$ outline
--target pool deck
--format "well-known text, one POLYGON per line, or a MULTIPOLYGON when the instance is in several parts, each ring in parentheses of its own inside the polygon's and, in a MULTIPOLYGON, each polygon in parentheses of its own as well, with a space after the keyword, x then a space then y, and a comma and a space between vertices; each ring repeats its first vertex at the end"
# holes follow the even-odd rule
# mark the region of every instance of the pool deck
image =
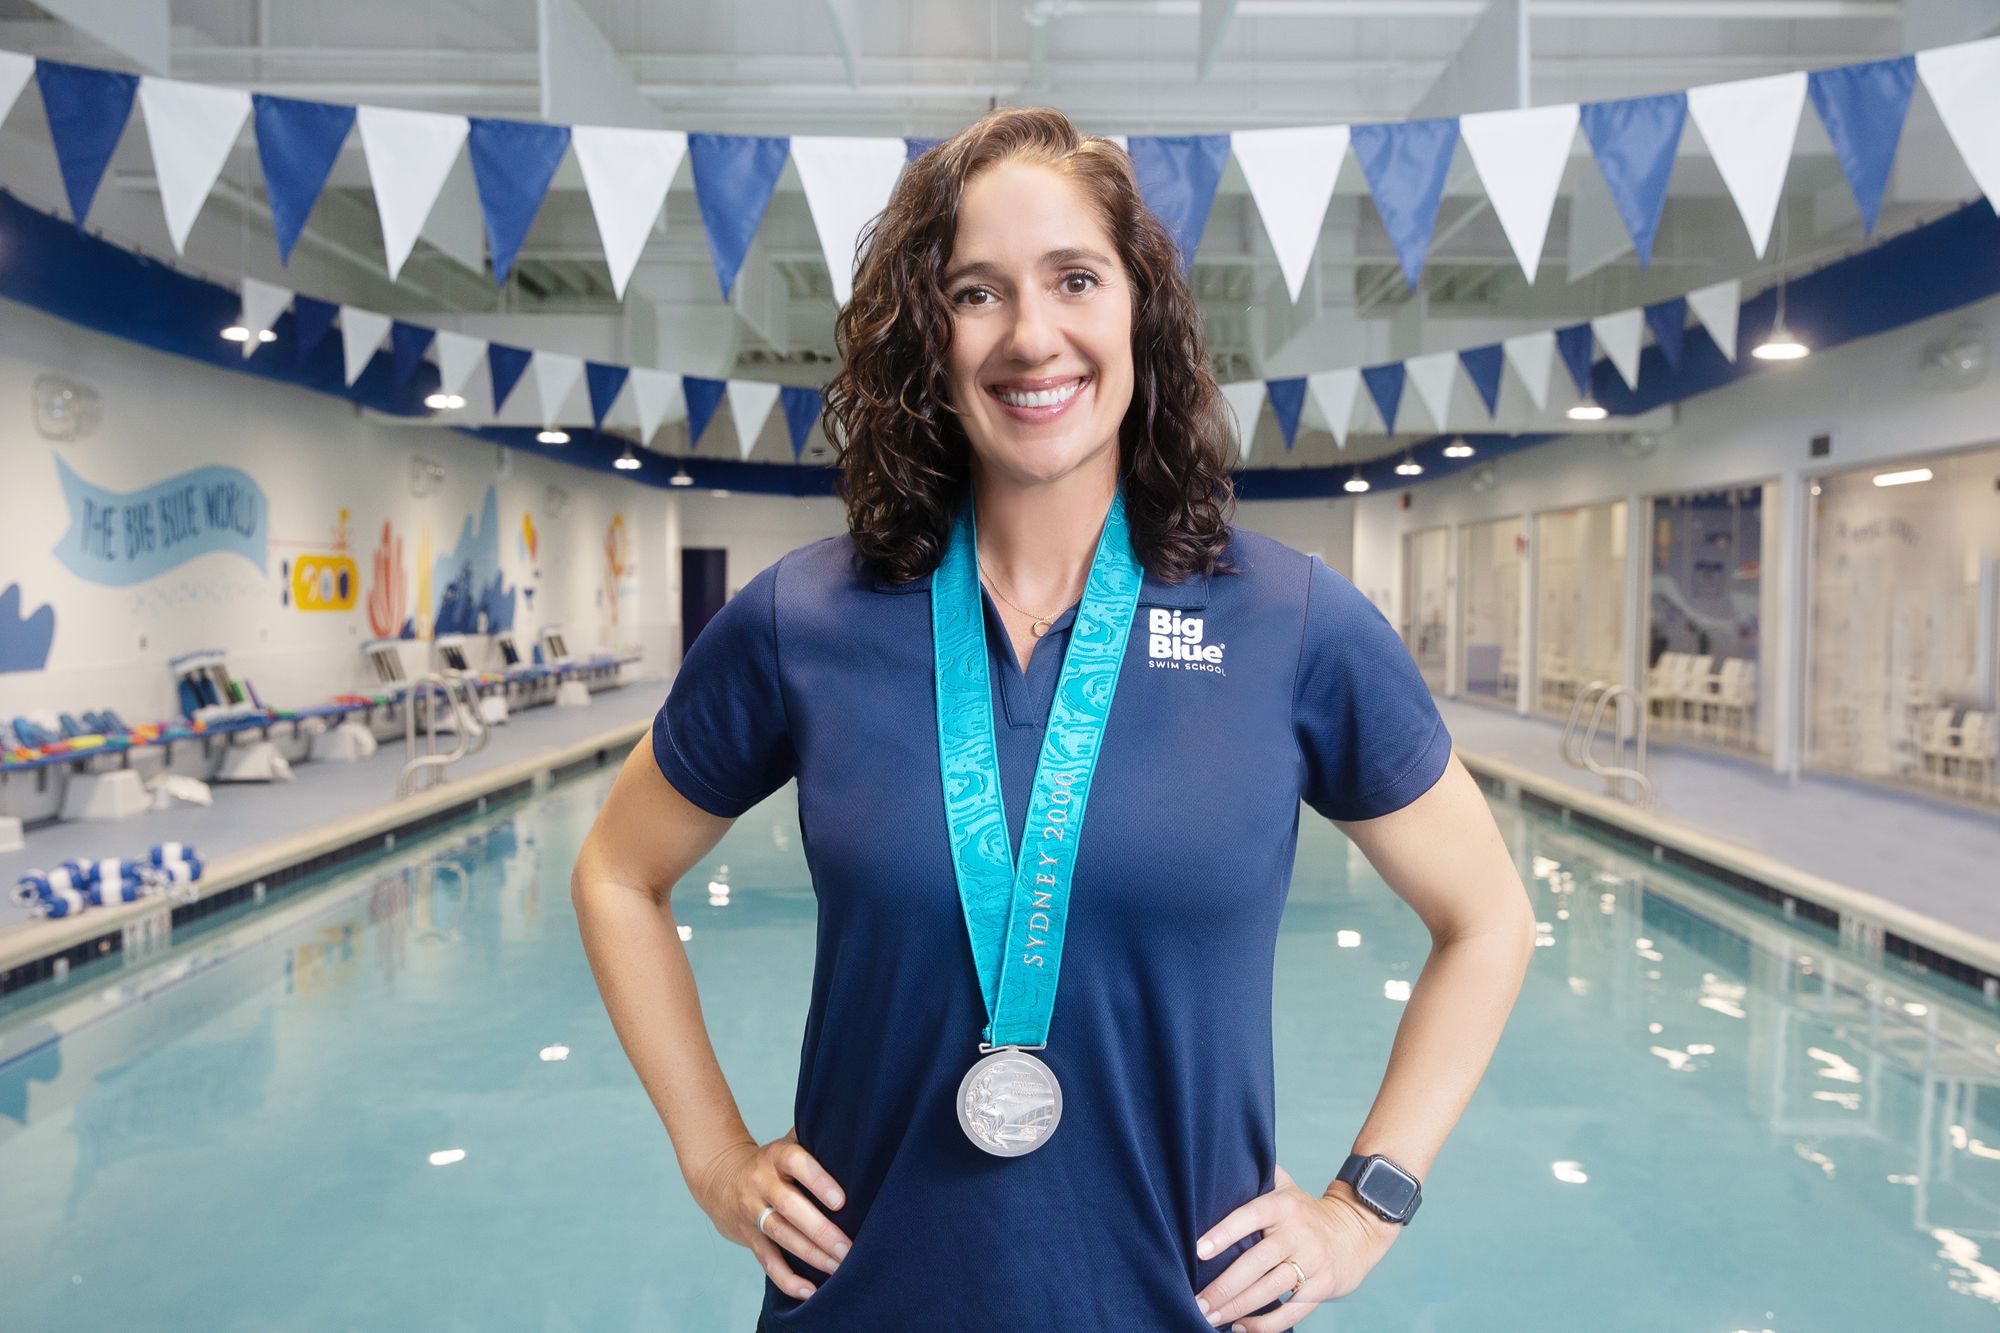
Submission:
MULTIPOLYGON (((1656 799, 1651 809, 1637 814, 1874 899, 1981 940, 2000 954, 2000 817, 1842 778, 1810 777, 1791 782, 1759 760, 1661 743, 1654 738, 1648 763, 1656 799)), ((1603 780, 1565 764, 1560 756, 1561 723, 1442 698, 1438 706, 1467 765, 1477 770, 1481 761, 1572 790, 1580 796, 1603 799, 1603 780)), ((1608 801, 1611 811, 1627 810, 1622 802, 1608 801)))

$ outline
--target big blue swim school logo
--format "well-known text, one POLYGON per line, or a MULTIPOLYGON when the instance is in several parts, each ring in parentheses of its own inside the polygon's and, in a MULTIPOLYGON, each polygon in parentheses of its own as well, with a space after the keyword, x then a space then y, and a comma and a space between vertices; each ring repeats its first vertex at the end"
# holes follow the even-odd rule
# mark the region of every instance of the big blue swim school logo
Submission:
POLYGON ((212 466, 195 469, 142 490, 117 494, 81 479, 60 457, 55 460, 70 515, 70 526, 56 546, 55 555, 76 575, 104 586, 127 587, 152 578, 211 550, 233 552, 264 571, 268 547, 268 505, 263 491, 249 475, 234 467, 212 466))
POLYGON ((1147 641, 1148 664, 1150 668, 1198 671, 1227 675, 1222 667, 1225 645, 1219 642, 1211 644, 1204 642, 1205 620, 1201 617, 1185 617, 1178 610, 1149 607, 1147 641))

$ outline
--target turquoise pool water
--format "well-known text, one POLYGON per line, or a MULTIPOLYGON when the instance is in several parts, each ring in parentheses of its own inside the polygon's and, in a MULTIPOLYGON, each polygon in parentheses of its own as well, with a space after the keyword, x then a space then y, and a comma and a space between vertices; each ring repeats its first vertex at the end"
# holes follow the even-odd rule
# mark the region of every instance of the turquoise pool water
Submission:
MULTIPOLYGON (((723 1241, 687 1198, 666 1137, 615 1040, 584 961, 566 886, 575 850, 612 776, 606 770, 409 846, 396 856, 257 909, 162 956, 0 1021, 41 1043, 0 1069, 0 1328, 11 1330, 730 1330, 752 1329, 764 1279, 749 1252, 723 1241)), ((1304 1329, 1470 1333, 1808 1333, 2000 1329, 2000 1022, 1973 998, 1844 958, 1825 936, 1505 804, 1496 809, 1532 891, 1545 940, 1486 1079, 1427 1179, 1423 1212, 1357 1292, 1308 1316, 1304 1329)), ((1276 966, 1280 1161, 1303 1183, 1330 1179, 1366 1113, 1429 938, 1336 830, 1307 813, 1276 966)), ((790 788, 745 817, 674 895, 718 1053, 752 1131, 765 1140, 786 1129, 812 965, 813 907, 790 788)))

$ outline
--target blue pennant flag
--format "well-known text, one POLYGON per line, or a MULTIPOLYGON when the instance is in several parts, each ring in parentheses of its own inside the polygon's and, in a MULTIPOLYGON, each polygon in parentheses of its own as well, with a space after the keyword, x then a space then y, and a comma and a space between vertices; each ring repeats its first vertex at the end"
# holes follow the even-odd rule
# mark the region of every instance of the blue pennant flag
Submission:
POLYGON ((1405 380, 1404 363, 1396 362, 1391 364, 1362 368, 1361 375, 1389 433, 1393 434, 1395 421, 1405 380))
POLYGON ((1873 233, 1916 79, 1915 57, 1905 56, 1809 73, 1808 92, 1825 127, 1861 211, 1866 232, 1873 233))
POLYGON ((1292 449, 1300 419, 1307 383, 1303 377, 1266 380, 1267 397, 1280 425, 1287 451, 1292 449))
POLYGON ((1183 277, 1189 271, 1214 200, 1216 189, 1231 149, 1228 134, 1172 136, 1132 136, 1127 143, 1141 197, 1165 226, 1178 248, 1183 277))
POLYGON ((586 361, 585 375, 594 426, 601 428, 605 418, 629 377, 629 367, 586 361))
POLYGON ((1504 364, 1503 346, 1499 343, 1462 350, 1459 359, 1491 417, 1496 412, 1504 364))
POLYGON ((252 95, 256 136, 281 262, 286 264, 356 119, 355 106, 302 100, 257 93, 252 95))
POLYGON ((1456 117, 1353 126, 1349 143, 1366 176, 1375 205, 1395 249, 1410 288, 1416 288, 1432 238, 1444 185, 1459 133, 1456 117))
POLYGON ((1644 307, 1644 316, 1653 333, 1657 345, 1671 368, 1678 370, 1681 364, 1684 341, 1687 304, 1685 297, 1676 297, 1644 307))
POLYGON ((1580 107, 1580 118, 1601 173, 1631 237, 1641 267, 1647 266, 1662 214, 1676 153, 1688 112, 1686 93, 1678 92, 1647 97, 1587 103, 1580 107))
POLYGON ((468 144, 497 283, 504 283, 570 141, 571 130, 566 126, 470 116, 468 144))
POLYGON ((1555 335, 1558 352, 1580 395, 1589 396, 1593 346, 1591 326, 1586 322, 1557 330, 1555 335))
POLYGON ((37 59, 35 70, 54 147, 75 223, 80 227, 88 215, 94 196, 128 119, 139 82, 138 75, 37 59))
POLYGON ((699 208, 723 298, 728 301, 735 281, 766 210, 790 151, 790 138, 690 133, 688 139, 699 208))
POLYGON ((531 350, 495 342, 488 345, 488 360, 492 388, 493 410, 497 413, 502 409, 508 396, 521 378, 532 358, 531 350))
POLYGON ((405 385, 422 361, 435 336, 435 329, 394 320, 391 327, 392 381, 398 387, 405 385))
POLYGON ((339 310, 338 304, 300 294, 296 294, 293 301, 293 323, 294 349, 297 365, 304 367, 332 329, 339 310))
POLYGON ((930 139, 906 137, 906 163, 913 162, 932 147, 943 141, 942 139, 930 139))
POLYGON ((682 378, 683 393, 688 412, 690 447, 696 446, 726 392, 726 381, 709 379, 684 374, 682 378))
POLYGON ((822 409, 821 391, 810 387, 783 386, 780 391, 781 405, 784 411, 795 461, 801 458, 804 445, 822 409))

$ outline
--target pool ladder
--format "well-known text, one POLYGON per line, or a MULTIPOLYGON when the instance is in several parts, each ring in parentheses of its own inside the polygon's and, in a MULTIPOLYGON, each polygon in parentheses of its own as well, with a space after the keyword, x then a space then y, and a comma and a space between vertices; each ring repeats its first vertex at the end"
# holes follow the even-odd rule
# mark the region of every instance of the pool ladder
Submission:
POLYGON ((1654 794, 1647 770, 1647 706, 1631 686, 1594 679, 1580 692, 1570 712, 1561 743, 1562 758, 1573 767, 1585 769, 1605 780, 1607 794, 1641 808, 1650 805, 1654 794), (1595 746, 1607 705, 1613 712, 1613 763, 1601 763, 1595 755, 1595 746), (1580 747, 1573 745, 1584 709, 1592 710, 1580 747), (1632 746, 1632 764, 1624 763, 1628 741, 1632 746), (1634 720, 1628 729, 1626 722, 1627 704, 1634 720))
POLYGON ((441 783, 451 763, 484 749, 490 740, 490 729, 481 718, 469 679, 432 672, 419 677, 410 687, 405 710, 406 758, 395 790, 398 799, 441 783), (440 697, 451 712, 455 742, 449 753, 437 752, 437 715, 440 697), (417 713, 424 713, 425 749, 419 754, 417 740, 417 713))

